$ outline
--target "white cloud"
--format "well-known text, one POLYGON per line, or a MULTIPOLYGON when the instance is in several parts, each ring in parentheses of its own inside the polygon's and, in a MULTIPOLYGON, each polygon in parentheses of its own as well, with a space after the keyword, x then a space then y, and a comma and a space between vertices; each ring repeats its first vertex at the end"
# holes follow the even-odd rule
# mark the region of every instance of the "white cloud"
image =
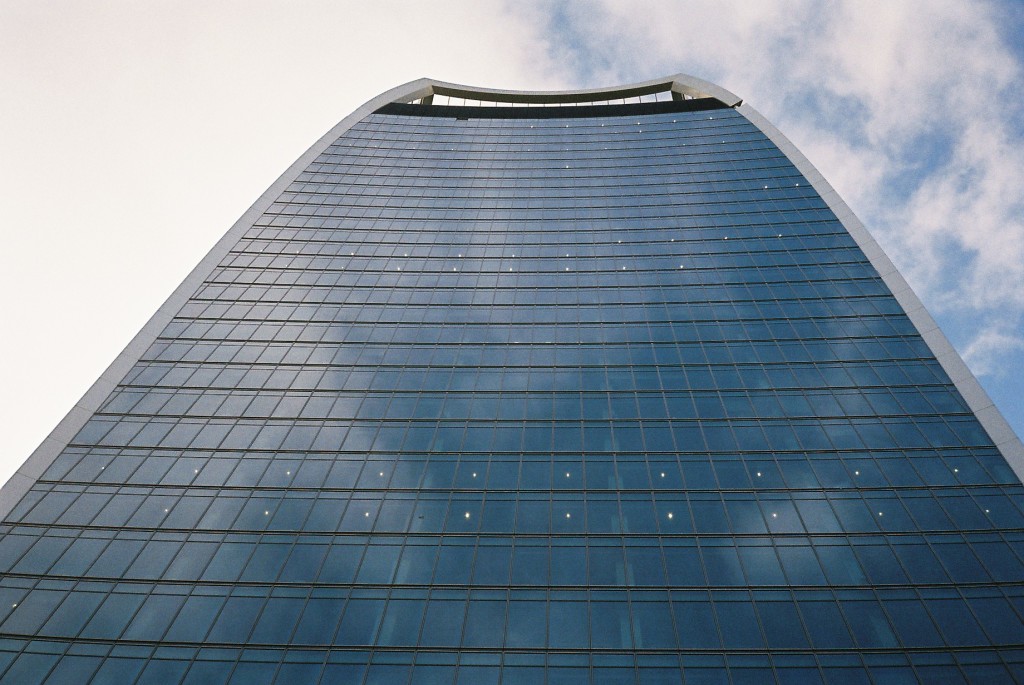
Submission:
POLYGON ((997 5, 938 0, 899 3, 857 0, 824 4, 807 1, 777 3, 707 0, 692 2, 618 2, 607 0, 562 5, 575 46, 603 68, 593 77, 622 83, 681 70, 720 83, 763 112, 806 154, 869 227, 932 311, 959 321, 965 313, 984 323, 974 331, 950 331, 956 341, 994 334, 994 326, 1010 326, 1024 318, 1024 157, 1024 133, 1009 122, 1020 119, 1021 66, 1001 38, 997 5))
POLYGON ((979 335, 965 348, 964 359, 969 365, 980 373, 995 375, 1004 375, 1005 370, 1001 365, 1001 361, 1008 352, 1024 352, 1024 337, 999 331, 995 328, 990 328, 979 335))
MULTIPOLYGON (((1000 42, 992 5, 941 0, 925 3, 849 2, 592 2, 536 3, 450 2, 431 4, 388 1, 358 4, 302 0, 285 6, 265 0, 166 3, 104 2, 48 4, 27 0, 0 2, 0 201, 5 262, 0 274, 3 320, 9 324, 0 352, 8 363, 0 406, 5 445, 0 481, 33 449, 211 245, 292 160, 338 119, 383 89, 422 76, 486 86, 535 89, 606 85, 684 71, 719 82, 764 112, 808 155, 881 240, 931 308, 974 311, 983 322, 977 341, 1012 339, 1024 311, 1022 274, 1021 135, 998 115, 1019 102, 1020 67, 1000 42), (917 156, 935 138, 950 146, 934 160, 917 156)), ((995 357, 1018 348, 978 342, 995 357)))
POLYGON ((266 1, 139 3, 130 0, 56 4, 11 0, 0 4, 0 202, 4 268, 0 270, 0 316, 7 326, 0 340, 0 357, 5 361, 3 389, 0 393, 1 483, 27 457, 218 238, 295 158, 338 120, 381 91, 422 76, 472 84, 514 88, 568 87, 568 67, 548 56, 552 50, 537 18, 495 3, 465 1, 436 4, 400 2, 342 3, 301 0, 286 4, 266 1))

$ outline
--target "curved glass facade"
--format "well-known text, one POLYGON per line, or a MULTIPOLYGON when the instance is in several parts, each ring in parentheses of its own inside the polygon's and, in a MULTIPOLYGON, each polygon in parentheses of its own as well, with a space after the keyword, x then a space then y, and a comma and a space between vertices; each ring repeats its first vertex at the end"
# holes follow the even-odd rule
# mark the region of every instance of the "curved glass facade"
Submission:
POLYGON ((391 104, 363 118, 327 147, 250 227, 2 523, 0 541, 0 682, 26 684, 370 683, 575 684, 1011 682, 1024 678, 1024 489, 858 245, 788 158, 740 112, 709 98, 648 104, 531 108, 391 104))

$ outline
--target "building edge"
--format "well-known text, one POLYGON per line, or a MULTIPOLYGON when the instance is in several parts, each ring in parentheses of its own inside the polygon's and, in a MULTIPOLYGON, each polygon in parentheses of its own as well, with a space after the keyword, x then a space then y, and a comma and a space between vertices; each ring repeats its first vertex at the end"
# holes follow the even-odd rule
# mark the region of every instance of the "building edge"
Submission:
POLYGON ((623 98, 668 91, 679 97, 712 97, 735 109, 766 135, 788 158, 824 200, 867 257, 922 336, 928 346, 1019 479, 1024 480, 1024 445, 882 249, 838 194, 812 164, 772 123, 733 93, 717 85, 684 73, 633 84, 604 88, 566 91, 521 91, 478 88, 423 78, 400 85, 372 98, 331 128, 287 169, 228 230, 29 457, 0 489, 0 522, 4 519, 89 419, 187 301, 241 237, 310 163, 351 127, 381 107, 392 102, 430 101, 435 94, 472 99, 530 104, 566 104, 623 98))
POLYGON ((569 103, 628 97, 669 90, 679 97, 715 97, 731 107, 740 102, 739 98, 720 87, 692 76, 679 74, 625 86, 571 91, 521 91, 477 88, 425 78, 417 79, 391 89, 369 100, 329 130, 288 168, 250 207, 232 226, 195 267, 50 433, 0 489, 0 523, 4 520, 37 480, 41 477, 71 440, 99 408, 110 393, 153 343, 159 334, 220 262, 230 249, 310 163, 351 127, 384 105, 394 102, 430 101, 435 94, 526 103, 569 103))
POLYGON ((765 134, 801 173, 825 202, 861 249, 905 312, 995 445, 1019 479, 1024 481, 1024 445, 915 293, 885 252, 841 197, 814 166, 792 142, 767 119, 747 103, 742 103, 734 108, 765 134))
POLYGON ((291 165, 250 207, 229 229, 180 284, 73 407, 3 486, 0 490, 0 523, 4 520, 36 481, 41 477, 67 445, 157 338, 160 333, 212 272, 236 243, 253 225, 282 193, 310 164, 348 129, 385 104, 408 97, 429 88, 433 81, 423 78, 396 87, 371 99, 331 128, 291 165))

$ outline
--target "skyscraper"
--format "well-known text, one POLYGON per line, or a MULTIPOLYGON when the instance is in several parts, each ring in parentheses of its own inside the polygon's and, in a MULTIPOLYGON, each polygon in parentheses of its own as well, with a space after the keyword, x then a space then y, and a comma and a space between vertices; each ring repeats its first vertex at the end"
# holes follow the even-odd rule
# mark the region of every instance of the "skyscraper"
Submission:
POLYGON ((626 87, 558 93, 494 92, 421 79, 383 94, 338 124, 294 164, 231 229, 0 493, 0 683, 188 683, 725 683, 1010 682, 1024 680, 1024 448, 879 248, 808 161, 751 107, 715 85, 682 75, 626 87))

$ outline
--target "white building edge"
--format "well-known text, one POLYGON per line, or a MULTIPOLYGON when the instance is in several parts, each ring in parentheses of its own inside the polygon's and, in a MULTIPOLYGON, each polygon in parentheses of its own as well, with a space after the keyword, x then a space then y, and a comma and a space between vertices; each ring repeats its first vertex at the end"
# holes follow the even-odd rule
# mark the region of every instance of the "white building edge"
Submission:
POLYGON ((899 271, 840 196, 791 141, 755 109, 724 88, 684 73, 666 77, 617 87, 560 91, 523 91, 479 88, 424 78, 404 84, 371 99, 328 131, 289 167, 242 216, 199 263, 76 404, 0 490, 0 521, 7 515, 68 444, 230 250, 302 171, 346 131, 382 106, 393 103, 431 103, 437 95, 495 105, 553 106, 599 103, 670 92, 672 99, 713 98, 737 111, 767 136, 801 173, 844 226, 897 300, 961 395, 1019 479, 1024 480, 1024 445, 928 312, 899 271))

